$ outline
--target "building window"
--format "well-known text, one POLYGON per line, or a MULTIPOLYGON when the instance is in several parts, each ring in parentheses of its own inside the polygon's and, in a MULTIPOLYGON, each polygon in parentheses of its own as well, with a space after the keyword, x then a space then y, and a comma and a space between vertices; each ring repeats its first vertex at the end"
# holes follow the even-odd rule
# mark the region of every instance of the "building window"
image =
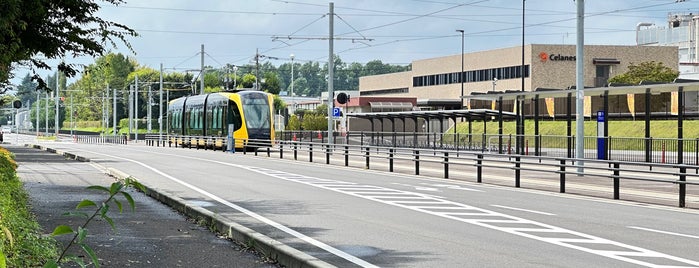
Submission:
POLYGON ((447 73, 413 77, 413 87, 418 87, 451 84, 459 83, 463 80, 464 83, 489 81, 493 80, 493 78, 497 78, 501 80, 506 79, 515 79, 522 78, 522 73, 524 73, 524 77, 529 77, 529 65, 524 65, 524 72, 522 72, 522 65, 514 66, 466 71, 462 73, 447 73))

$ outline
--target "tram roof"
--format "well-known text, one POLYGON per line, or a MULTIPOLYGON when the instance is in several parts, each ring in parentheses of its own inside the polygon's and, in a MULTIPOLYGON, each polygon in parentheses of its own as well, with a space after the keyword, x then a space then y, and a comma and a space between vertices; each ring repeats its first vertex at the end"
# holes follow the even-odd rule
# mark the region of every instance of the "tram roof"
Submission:
MULTIPOLYGON (((607 87, 585 88, 583 92, 585 96, 603 96, 607 91, 609 95, 642 94, 646 93, 646 89, 650 89, 651 94, 655 94, 678 91, 679 86, 683 87, 683 91, 699 91, 699 80, 682 80, 678 79, 671 83, 661 83, 647 82, 636 85, 617 85, 611 84, 607 87)), ((497 100, 502 97, 502 100, 514 100, 523 97, 527 99, 538 97, 539 98, 562 97, 567 97, 570 93, 574 98, 578 92, 574 87, 567 89, 538 88, 534 91, 521 91, 517 90, 495 91, 490 91, 486 93, 475 92, 471 95, 465 96, 461 98, 473 100, 497 100)))
MULTIPOLYGON (((369 119, 393 119, 416 118, 427 118, 431 119, 436 118, 451 118, 456 117, 474 119, 482 119, 493 116, 499 116, 501 111, 486 109, 471 109, 469 110, 447 110, 415 111, 393 112, 356 113, 347 113, 346 115, 350 117, 369 119)), ((516 118, 516 113, 502 111, 503 117, 509 117, 516 118)))

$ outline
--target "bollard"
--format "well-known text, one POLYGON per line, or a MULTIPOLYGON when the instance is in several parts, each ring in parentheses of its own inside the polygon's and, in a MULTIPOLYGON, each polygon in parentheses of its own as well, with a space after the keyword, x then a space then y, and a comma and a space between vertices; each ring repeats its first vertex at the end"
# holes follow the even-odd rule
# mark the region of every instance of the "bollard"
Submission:
POLYGON ((309 162, 313 162, 313 145, 311 142, 309 145, 309 162))
POLYGON ((528 139, 526 140, 525 141, 525 155, 529 155, 528 139))
POLYGON ((283 159, 283 145, 281 142, 279 145, 280 155, 280 159, 283 159))
POLYGON ((349 160, 349 146, 344 146, 344 158, 345 166, 348 166, 349 160))
POLYGON ((392 149, 389 149, 389 172, 393 172, 394 170, 394 164, 393 166, 394 161, 393 156, 394 158, 394 149, 390 148, 392 149))
POLYGON ((482 182, 482 167, 483 155, 478 153, 476 162, 477 170, 477 182, 480 183, 482 182))
POLYGON ((679 207, 685 207, 686 195, 686 167, 680 167, 679 170, 680 171, 679 178, 680 183, 679 186, 679 207))
POLYGON ((665 155, 666 151, 666 147, 665 142, 662 143, 661 152, 661 163, 663 163, 663 165, 666 161, 665 155))
POLYGON ((419 150, 415 150, 414 153, 415 169, 415 175, 419 175, 419 150))
POLYGON ((559 173, 560 171, 559 185, 560 189, 559 192, 561 193, 565 193, 565 181, 566 161, 565 159, 561 159, 560 162, 560 168, 559 173))
POLYGON ((520 178, 521 174, 520 165, 520 157, 515 157, 515 186, 516 188, 520 188, 520 178))
POLYGON ((294 144, 293 152, 294 158, 294 160, 297 160, 297 144, 296 142, 292 143, 294 144))
POLYGON ((367 147, 365 153, 365 168, 368 169, 370 168, 370 149, 371 148, 367 147))
POLYGON ((326 145, 326 164, 330 164, 330 145, 326 145))

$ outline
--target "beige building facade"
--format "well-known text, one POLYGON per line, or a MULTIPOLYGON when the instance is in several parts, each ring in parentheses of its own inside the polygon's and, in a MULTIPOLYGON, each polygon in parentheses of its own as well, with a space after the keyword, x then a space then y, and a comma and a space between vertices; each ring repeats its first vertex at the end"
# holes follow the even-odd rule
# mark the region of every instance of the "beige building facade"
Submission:
MULTIPOLYGON (((491 91, 522 90, 522 76, 524 76, 524 91, 531 91, 541 88, 566 89, 576 84, 576 49, 575 45, 530 44, 524 47, 524 53, 521 46, 463 54, 463 73, 461 64, 462 54, 429 59, 416 60, 412 62, 412 70, 407 72, 361 77, 359 86, 361 96, 417 97, 419 107, 431 103, 457 103, 460 107, 462 86, 463 81, 463 94, 484 93, 491 91), (522 53, 524 57, 524 70, 522 66, 522 53)), ((678 47, 670 47, 589 45, 584 47, 584 86, 589 87, 600 87, 606 85, 608 79, 628 70, 629 65, 650 61, 660 62, 674 70, 678 70, 678 47)))

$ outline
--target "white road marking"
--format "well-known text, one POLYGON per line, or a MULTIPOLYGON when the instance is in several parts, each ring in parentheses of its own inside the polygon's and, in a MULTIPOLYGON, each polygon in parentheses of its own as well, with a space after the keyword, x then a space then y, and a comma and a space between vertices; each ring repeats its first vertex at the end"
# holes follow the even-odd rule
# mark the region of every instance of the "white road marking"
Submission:
POLYGON ((646 231, 659 233, 677 236, 690 238, 699 239, 699 236, 684 234, 666 231, 657 230, 653 229, 640 227, 634 226, 628 226, 628 228, 636 229, 640 230, 644 230, 646 231))
MULTIPOLYGON (((164 153, 156 153, 164 155, 211 162, 240 168, 277 178, 337 192, 403 208, 467 223, 524 237, 565 247, 617 260, 649 267, 670 267, 666 265, 653 263, 651 261, 662 263, 673 261, 684 265, 675 267, 687 267, 686 265, 693 267, 699 267, 699 262, 654 251, 630 245, 559 227, 525 219, 446 200, 442 200, 462 209, 460 213, 456 208, 449 212, 439 211, 431 211, 432 207, 419 207, 404 205, 389 199, 385 200, 380 197, 381 192, 376 192, 361 194, 355 192, 339 190, 327 185, 341 184, 343 188, 347 186, 347 182, 312 177, 263 168, 246 166, 219 161, 164 153), (510 219, 526 225, 525 227, 505 227, 489 223, 487 217, 497 216, 510 219), (484 219, 463 218, 458 216, 463 214, 462 212, 474 212, 483 214, 484 219), (565 237, 542 237, 534 234, 543 232, 564 234, 565 237), (618 248, 616 250, 604 250, 596 249, 594 245, 610 245, 618 248), (571 234, 580 238, 570 238, 571 234), (642 257, 636 260, 632 257, 642 257), (591 245, 586 247, 580 244, 591 245), (626 250, 617 250, 621 248, 626 250)), ((387 193, 399 193, 412 194, 418 198, 423 199, 429 195, 385 188, 387 193)), ((108 156, 122 159, 142 165, 146 165, 136 161, 108 155, 108 156)), ((333 250, 338 251, 360 261, 365 262, 355 257, 326 245, 333 250)), ((282 225, 276 228, 287 228, 292 232, 296 232, 282 225)), ((330 252, 344 258, 334 252, 323 247, 330 252)), ((438 209, 443 210, 444 206, 438 209)))
MULTIPOLYGON (((158 174, 184 186, 201 194, 221 203, 222 204, 239 211, 262 222, 300 239, 306 242, 329 252, 335 255, 362 267, 379 267, 331 246, 307 236, 301 233, 265 217, 230 202, 224 199, 195 186, 176 178, 148 165, 135 160, 100 153, 94 152, 90 152, 95 154, 102 155, 131 162, 142 166, 158 174)), ((228 164, 218 161, 212 161, 217 163, 228 164)))
POLYGON ((463 187, 463 186, 451 184, 441 184, 425 183, 421 183, 421 184, 430 186, 434 187, 450 189, 458 190, 471 191, 480 192, 484 192, 481 190, 475 189, 463 187))
MULTIPOLYGON (((532 239, 586 252, 601 256, 648 267, 669 267, 662 264, 652 262, 665 263, 672 262, 699 267, 699 262, 646 249, 567 229, 534 221, 442 199, 435 198, 436 201, 444 201, 438 206, 426 206, 414 204, 404 204, 394 199, 384 199, 379 196, 342 190, 334 187, 329 187, 324 183, 316 183, 311 180, 315 179, 319 182, 326 182, 334 180, 312 177, 308 176, 302 180, 290 179, 290 177, 297 177, 297 174, 288 173, 286 176, 280 171, 263 168, 245 166, 227 163, 227 165, 234 166, 285 180, 304 184, 382 203, 467 223, 532 239), (477 212, 484 216, 481 218, 462 218, 463 212, 477 212), (615 250, 606 250, 598 249, 600 245, 610 246, 615 250), (551 233, 560 233, 562 237, 550 237, 551 233), (547 233, 549 236, 538 236, 537 233, 547 233), (492 219, 494 215, 505 219, 492 219), (514 226, 502 226, 503 222, 514 226), (578 238, 569 238, 573 236, 578 238)), ((384 188, 386 192, 395 193, 401 192, 409 196, 410 192, 384 188)), ((424 194, 413 192, 416 199, 424 200, 424 194)))
POLYGON ((496 207, 513 210, 527 212, 538 214, 551 216, 555 216, 556 214, 549 213, 545 212, 538 211, 525 209, 512 207, 497 205, 492 205, 490 206, 496 207))

